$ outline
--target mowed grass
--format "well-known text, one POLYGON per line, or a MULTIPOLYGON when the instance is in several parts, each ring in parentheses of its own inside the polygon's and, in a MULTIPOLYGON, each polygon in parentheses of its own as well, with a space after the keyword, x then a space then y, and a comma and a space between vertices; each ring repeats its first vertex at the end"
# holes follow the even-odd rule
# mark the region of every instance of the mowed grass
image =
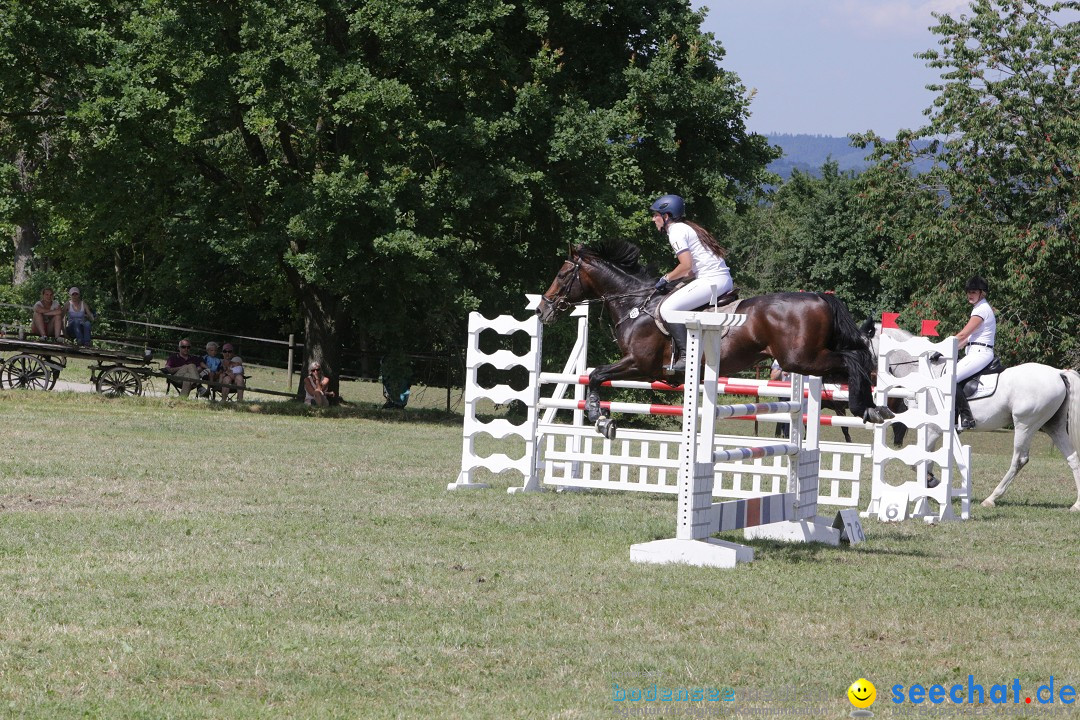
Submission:
MULTIPOLYGON (((616 716, 627 704, 613 702, 613 685, 788 690, 823 699, 798 717, 843 718, 852 709, 844 693, 853 680, 865 676, 878 687, 878 716, 888 715, 888 688, 895 684, 1006 683, 1017 677, 1029 694, 1054 675, 1056 686, 1080 684, 1080 647, 1074 627, 1080 612, 1080 515, 1066 511, 1077 495, 1064 460, 1040 436, 1029 465, 996 510, 975 507, 972 521, 935 526, 865 522, 868 541, 851 549, 755 542, 756 562, 729 571, 630 564, 629 545, 674 535, 675 498, 597 493, 506 495, 510 476, 500 476, 491 490, 446 492, 460 468, 461 420, 435 412, 317 411, 253 404, 221 407, 202 402, 146 398, 109 401, 93 394, 0 392, 4 450, 0 460, 0 713, 16 717, 187 718, 591 718, 616 716)), ((974 435, 976 499, 984 498, 1007 468, 1011 434, 974 435)), ((797 704, 776 699, 765 707, 791 710, 797 704)))
MULTIPOLYGON (((267 390, 278 393, 294 393, 302 381, 302 376, 297 369, 290 380, 289 373, 284 369, 247 363, 244 367, 248 385, 245 400, 263 402, 287 399, 279 395, 262 394, 259 390, 267 390)), ((449 394, 445 388, 429 387, 417 384, 412 387, 408 403, 410 409, 421 408, 462 412, 463 394, 460 388, 452 389, 449 394)), ((368 403, 380 405, 384 402, 381 383, 363 380, 343 380, 340 386, 341 398, 350 403, 368 403)), ((92 390, 90 382, 91 370, 97 363, 74 355, 63 359, 64 365, 58 378, 61 382, 85 386, 81 389, 92 390)), ((143 389, 143 395, 158 396, 166 394, 166 383, 164 377, 150 377, 143 389)), ((159 371, 164 364, 161 360, 149 366, 151 370, 159 371)), ((175 396, 175 388, 168 392, 175 396)))

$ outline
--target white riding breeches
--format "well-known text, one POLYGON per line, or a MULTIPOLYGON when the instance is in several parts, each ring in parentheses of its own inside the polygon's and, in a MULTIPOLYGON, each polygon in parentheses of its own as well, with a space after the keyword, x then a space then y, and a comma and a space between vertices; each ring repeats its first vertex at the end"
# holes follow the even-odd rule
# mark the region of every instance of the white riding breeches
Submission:
POLYGON ((966 354, 957 362, 956 371, 956 382, 958 383, 971 377, 981 371, 991 363, 994 357, 993 349, 981 346, 968 346, 966 354))
POLYGON ((668 296, 661 304, 659 310, 661 316, 665 323, 671 323, 670 312, 675 311, 693 310, 706 304, 714 302, 716 298, 732 290, 734 284, 729 276, 697 278, 668 296))

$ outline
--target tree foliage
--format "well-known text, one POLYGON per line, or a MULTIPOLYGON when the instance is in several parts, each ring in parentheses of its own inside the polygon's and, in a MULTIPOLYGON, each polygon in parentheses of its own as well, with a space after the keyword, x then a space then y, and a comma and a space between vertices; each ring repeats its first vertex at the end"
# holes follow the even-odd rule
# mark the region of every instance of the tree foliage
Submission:
POLYGON ((617 234, 662 245, 645 233, 644 210, 651 196, 670 190, 686 195, 700 220, 723 225, 758 182, 773 153, 763 138, 745 131, 748 97, 737 77, 720 69, 721 45, 700 30, 701 17, 682 2, 448 2, 441 0, 178 2, 52 0, 32 9, 9 0, 9 19, 0 30, 0 54, 34 70, 0 69, 5 159, 48 139, 52 150, 36 167, 33 194, 6 183, 4 217, 13 226, 22 221, 15 207, 36 206, 43 236, 37 253, 89 276, 113 275, 111 298, 131 308, 203 321, 209 318, 303 324, 310 351, 333 369, 337 344, 417 350, 460 341, 466 311, 508 312, 520 307, 522 292, 542 289, 566 244, 617 234))
MULTIPOLYGON (((1013 361, 1032 359, 1058 362, 1078 347, 1080 293, 1074 279, 1080 256, 1077 229, 1080 218, 1080 52, 1080 4, 1071 1, 1045 5, 1027 0, 976 0, 964 16, 936 15, 940 47, 922 55, 930 67, 941 70, 941 82, 931 88, 938 92, 926 125, 876 149, 877 164, 867 181, 867 203, 881 209, 881 225, 902 241, 890 255, 886 282, 892 296, 910 298, 909 314, 947 319, 949 326, 959 330, 968 312, 960 294, 966 278, 977 273, 988 278, 1000 323, 1001 354, 1013 361), (930 155, 937 161, 933 171, 915 178, 906 171, 917 157, 930 155), (924 150, 915 143, 920 139, 932 141, 924 150)), ((857 138, 862 143, 881 141, 871 133, 857 138)))
POLYGON ((819 177, 798 171, 768 196, 768 200, 742 219, 732 244, 738 284, 757 292, 801 290, 835 292, 857 317, 878 314, 882 282, 881 268, 891 244, 876 228, 869 209, 861 202, 862 180, 852 173, 841 173, 836 162, 828 161, 822 166, 819 177))

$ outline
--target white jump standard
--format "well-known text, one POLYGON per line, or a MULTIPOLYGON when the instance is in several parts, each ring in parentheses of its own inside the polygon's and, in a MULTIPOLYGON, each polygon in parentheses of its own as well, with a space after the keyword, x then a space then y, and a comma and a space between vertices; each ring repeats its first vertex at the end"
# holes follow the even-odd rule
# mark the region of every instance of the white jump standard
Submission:
POLYGON ((681 313, 688 330, 687 353, 687 373, 684 384, 683 424, 678 484, 679 494, 676 537, 631 546, 631 561, 651 563, 674 563, 727 568, 753 560, 753 548, 710 537, 717 532, 744 528, 745 537, 822 542, 832 545, 839 545, 841 534, 829 520, 817 516, 819 451, 817 447, 821 393, 820 379, 810 379, 806 401, 807 425, 802 422, 803 403, 793 399, 803 397, 802 376, 793 376, 790 402, 721 406, 717 405, 718 369, 722 327, 731 323, 725 313, 681 313), (786 455, 796 460, 788 465, 787 491, 752 499, 712 503, 716 463, 762 455, 786 455), (790 442, 751 448, 717 451, 714 443, 716 418, 754 413, 759 407, 768 412, 791 412, 790 442), (704 356, 705 376, 702 382, 697 371, 704 356))

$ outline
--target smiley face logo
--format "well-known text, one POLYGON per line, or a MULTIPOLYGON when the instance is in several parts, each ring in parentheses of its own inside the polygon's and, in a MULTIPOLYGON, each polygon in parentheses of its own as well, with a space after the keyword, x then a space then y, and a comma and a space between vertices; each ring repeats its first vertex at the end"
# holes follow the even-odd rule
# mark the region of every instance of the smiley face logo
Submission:
POLYGON ((849 700, 854 707, 861 709, 865 709, 871 706, 876 700, 876 689, 874 685, 864 678, 860 678, 851 685, 848 689, 847 695, 849 700))

